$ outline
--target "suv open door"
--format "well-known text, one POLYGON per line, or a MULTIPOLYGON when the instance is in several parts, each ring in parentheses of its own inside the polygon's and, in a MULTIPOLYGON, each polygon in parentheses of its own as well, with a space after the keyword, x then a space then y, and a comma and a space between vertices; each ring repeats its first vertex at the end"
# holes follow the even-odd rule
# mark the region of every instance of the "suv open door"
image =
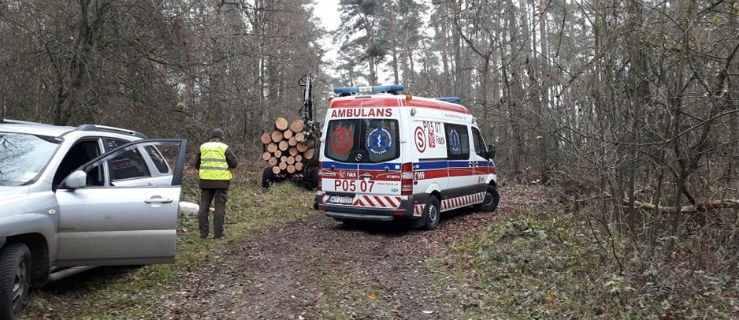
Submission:
POLYGON ((177 214, 183 174, 186 139, 153 139, 135 141, 116 148, 92 160, 70 174, 55 192, 58 205, 58 246, 56 267, 87 265, 131 265, 175 262, 177 214), (162 167, 155 180, 147 168, 162 167), (123 184, 116 179, 124 172, 129 172, 123 184))

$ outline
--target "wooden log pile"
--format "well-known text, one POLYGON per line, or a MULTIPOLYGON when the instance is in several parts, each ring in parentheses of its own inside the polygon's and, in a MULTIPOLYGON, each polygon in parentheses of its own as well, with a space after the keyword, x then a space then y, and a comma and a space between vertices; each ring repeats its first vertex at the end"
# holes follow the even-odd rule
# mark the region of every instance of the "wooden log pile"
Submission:
POLYGON ((316 155, 316 151, 307 140, 308 133, 304 131, 306 128, 302 120, 295 120, 291 122, 284 118, 278 117, 274 123, 274 130, 270 132, 265 132, 259 137, 264 147, 264 151, 261 158, 267 162, 272 169, 273 174, 289 173, 290 174, 299 173, 304 169, 304 164, 313 160, 316 155))

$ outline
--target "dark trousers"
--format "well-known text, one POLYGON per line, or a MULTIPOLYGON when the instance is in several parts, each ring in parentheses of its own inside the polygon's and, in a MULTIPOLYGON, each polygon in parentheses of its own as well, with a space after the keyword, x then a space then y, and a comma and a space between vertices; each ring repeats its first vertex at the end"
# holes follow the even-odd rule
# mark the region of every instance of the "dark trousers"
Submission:
POLYGON ((227 189, 218 189, 202 188, 201 191, 200 206, 198 214, 199 222, 199 229, 201 237, 204 238, 208 236, 209 232, 209 210, 211 202, 215 199, 214 224, 214 237, 219 238, 223 236, 223 226, 225 215, 225 206, 227 199, 227 189))

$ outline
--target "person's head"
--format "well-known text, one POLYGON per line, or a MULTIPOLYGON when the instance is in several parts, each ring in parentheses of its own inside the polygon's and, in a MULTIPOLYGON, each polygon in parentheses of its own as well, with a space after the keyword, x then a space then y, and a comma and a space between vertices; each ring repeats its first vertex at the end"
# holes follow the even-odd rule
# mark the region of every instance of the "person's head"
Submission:
POLYGON ((214 128, 211 134, 211 138, 215 138, 222 139, 224 138, 224 132, 223 130, 219 128, 214 128))

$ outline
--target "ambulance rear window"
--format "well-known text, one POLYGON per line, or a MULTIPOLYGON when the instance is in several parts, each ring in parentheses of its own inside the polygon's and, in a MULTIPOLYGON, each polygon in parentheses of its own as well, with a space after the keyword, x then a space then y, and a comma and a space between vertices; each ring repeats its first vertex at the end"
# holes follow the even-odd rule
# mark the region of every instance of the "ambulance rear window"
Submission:
POLYGON ((327 130, 325 156, 336 161, 355 163, 376 163, 383 162, 398 158, 399 154, 398 137, 398 121, 393 119, 343 119, 329 121, 327 130))

